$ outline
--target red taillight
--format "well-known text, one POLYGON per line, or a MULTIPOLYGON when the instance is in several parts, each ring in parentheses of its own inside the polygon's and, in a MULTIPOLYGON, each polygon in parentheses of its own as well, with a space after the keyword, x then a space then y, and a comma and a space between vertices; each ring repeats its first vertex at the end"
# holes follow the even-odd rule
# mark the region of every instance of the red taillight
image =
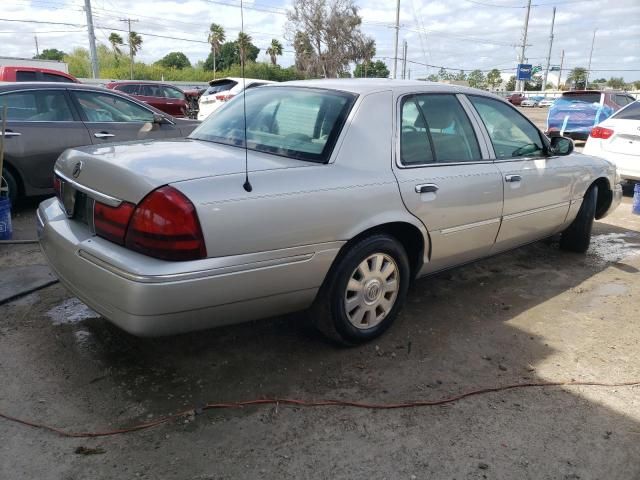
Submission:
POLYGON ((150 193, 135 209, 126 234, 125 246, 130 249, 154 257, 166 260, 181 261, 201 259, 206 257, 206 249, 195 207, 183 194, 171 187, 165 186, 150 193))
POLYGON ((613 134, 614 130, 598 126, 595 127, 591 129, 590 136, 593 138, 606 139, 610 138, 613 134))
POLYGON ((57 198, 61 200, 62 198, 62 184, 61 180, 58 176, 54 174, 53 180, 53 184, 55 192, 57 198))
POLYGON ((234 94, 220 94, 215 96, 216 100, 225 102, 226 101, 227 101, 234 97, 234 94))
POLYGON ((94 207, 94 221, 95 231, 97 235, 118 244, 125 245, 125 238, 129 221, 135 208, 133 204, 126 202, 121 203, 118 207, 112 207, 96 201, 94 207))

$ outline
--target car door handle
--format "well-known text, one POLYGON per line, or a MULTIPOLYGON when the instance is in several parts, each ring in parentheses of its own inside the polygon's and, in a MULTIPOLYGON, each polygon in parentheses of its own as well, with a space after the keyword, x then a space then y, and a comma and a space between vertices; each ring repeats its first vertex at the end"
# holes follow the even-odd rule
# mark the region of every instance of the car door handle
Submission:
POLYGON ((10 130, 5 130, 3 134, 4 137, 12 137, 21 136, 21 133, 19 132, 14 132, 10 130))
POLYGON ((115 137, 115 135, 110 133, 104 132, 98 132, 93 135, 97 138, 106 138, 115 137))
POLYGON ((511 174, 513 175, 506 175, 505 177, 505 181, 508 182, 520 182, 522 179, 523 178, 519 175, 511 174))
POLYGON ((438 191, 439 187, 435 184, 420 184, 415 186, 415 192, 420 194, 425 193, 434 193, 438 191))

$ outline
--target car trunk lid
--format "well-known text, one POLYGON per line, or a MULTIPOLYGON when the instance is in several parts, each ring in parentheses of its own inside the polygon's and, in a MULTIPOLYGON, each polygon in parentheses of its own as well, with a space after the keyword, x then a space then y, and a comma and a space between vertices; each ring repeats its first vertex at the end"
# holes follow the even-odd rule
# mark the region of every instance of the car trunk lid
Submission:
POLYGON ((624 120, 620 119, 610 123, 606 122, 599 126, 613 130, 613 135, 608 139, 603 141, 602 147, 605 151, 627 155, 637 155, 640 151, 640 120, 624 120))

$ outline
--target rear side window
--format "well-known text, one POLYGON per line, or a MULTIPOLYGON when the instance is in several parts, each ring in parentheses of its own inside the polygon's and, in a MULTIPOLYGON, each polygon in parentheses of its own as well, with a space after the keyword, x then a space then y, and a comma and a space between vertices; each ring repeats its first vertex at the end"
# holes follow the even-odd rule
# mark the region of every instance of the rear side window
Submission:
POLYGON ((7 105, 7 120, 12 121, 74 121, 72 112, 64 91, 30 91, 28 92, 10 93, 0 96, 0 109, 7 105))
POLYGON ((481 156, 477 140, 470 122, 467 116, 455 95, 451 94, 425 94, 412 96, 404 100, 402 112, 401 151, 401 160, 403 164, 410 165, 435 163, 448 163, 467 162, 480 160, 481 156))
POLYGON ((640 101, 636 101, 625 108, 619 111, 611 117, 617 119, 636 120, 640 120, 640 101))
POLYGON ((61 75, 52 74, 48 73, 43 73, 43 81, 50 82, 74 83, 71 79, 68 78, 61 75))
POLYGON ((36 81, 37 79, 37 72, 33 71, 22 71, 18 70, 17 72, 16 70, 16 81, 21 82, 36 81))
POLYGON ((236 86, 238 82, 231 80, 222 80, 213 83, 213 85, 210 85, 204 93, 204 95, 212 95, 220 92, 229 90, 236 86))
POLYGON ((486 97, 468 96, 481 118, 489 134, 497 159, 508 159, 522 157, 543 156, 544 152, 542 140, 540 133, 527 119, 516 110, 504 102, 486 97))
POLYGON ((140 95, 144 96, 155 97, 165 97, 162 86, 156 85, 142 85, 138 88, 140 88, 140 95))
MULTIPOLYGON (((247 148, 296 159, 320 162, 327 161, 356 96, 347 93, 317 89, 288 87, 274 88, 265 87, 246 90, 246 130, 247 148)), ((244 113, 244 103, 241 97, 236 96, 213 115, 209 116, 192 134, 192 138, 241 147, 245 146, 244 113)))
POLYGON ((139 86, 137 85, 125 84, 127 85, 120 85, 115 87, 115 89, 131 95, 135 95, 138 94, 139 86))

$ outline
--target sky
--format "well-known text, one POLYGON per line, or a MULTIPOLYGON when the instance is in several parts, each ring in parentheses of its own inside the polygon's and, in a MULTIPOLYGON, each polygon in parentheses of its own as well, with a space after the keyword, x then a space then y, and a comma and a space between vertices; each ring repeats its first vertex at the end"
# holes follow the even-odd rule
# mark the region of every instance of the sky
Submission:
MULTIPOLYGON (((465 70, 499 68, 507 79, 514 71, 522 42, 527 0, 401 0, 399 39, 408 45, 407 57, 411 78, 419 78, 437 72, 439 66, 465 70)), ((553 5, 557 7, 551 65, 559 65, 562 49, 565 53, 563 76, 573 67, 587 67, 593 33, 596 29, 591 78, 623 77, 627 81, 640 80, 640 0, 532 0, 526 54, 529 63, 544 66, 548 50, 553 5)), ((151 63, 172 51, 183 51, 194 64, 208 55, 207 33, 210 22, 220 23, 226 30, 228 39, 236 38, 241 26, 239 0, 91 0, 97 41, 108 44, 109 32, 126 30, 123 18, 136 19, 131 27, 142 35, 144 43, 138 59, 151 63), (153 37, 149 34, 173 38, 153 37)), ((77 47, 89 48, 83 0, 0 0, 0 55, 31 58, 35 53, 34 35, 38 37, 39 49, 56 48, 68 52, 77 47)), ((286 11, 293 0, 245 0, 244 27, 261 51, 258 60, 267 60, 266 49, 272 38, 282 40, 286 50, 279 61, 283 66, 292 65, 294 58, 293 46, 285 39, 286 11)), ((363 20, 362 30, 376 40, 377 57, 393 69, 395 0, 355 0, 363 20)), ((557 75, 550 72, 549 81, 557 81, 557 75)))

